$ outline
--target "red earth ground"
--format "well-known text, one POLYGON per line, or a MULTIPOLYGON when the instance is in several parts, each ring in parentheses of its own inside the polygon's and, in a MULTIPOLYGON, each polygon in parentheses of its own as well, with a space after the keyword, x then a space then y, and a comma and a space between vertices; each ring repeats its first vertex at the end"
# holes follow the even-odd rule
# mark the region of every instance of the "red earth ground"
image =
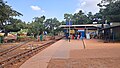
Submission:
MULTIPOLYGON (((120 68, 120 43, 103 43, 103 41, 94 39, 88 40, 84 39, 85 44, 86 48, 87 49, 81 49, 71 50, 69 56, 71 57, 67 59, 58 58, 55 58, 51 59, 49 63, 48 68, 120 68)), ((75 45, 78 43, 74 42, 75 43, 77 43, 73 45, 75 45)))

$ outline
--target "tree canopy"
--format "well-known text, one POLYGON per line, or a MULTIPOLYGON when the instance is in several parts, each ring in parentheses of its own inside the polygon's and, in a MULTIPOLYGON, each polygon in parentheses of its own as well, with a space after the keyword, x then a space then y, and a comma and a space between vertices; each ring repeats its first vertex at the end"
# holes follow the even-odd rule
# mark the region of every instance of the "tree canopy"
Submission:
POLYGON ((57 18, 50 18, 45 20, 45 16, 40 16, 42 17, 35 17, 33 22, 32 20, 32 22, 28 24, 28 30, 29 28, 28 33, 30 34, 34 34, 34 36, 38 35, 44 32, 45 31, 49 32, 47 33, 55 34, 55 32, 59 32, 59 28, 60 30, 59 26, 61 25, 61 22, 58 21, 57 18))
POLYGON ((13 17, 18 16, 22 16, 22 14, 18 12, 17 11, 12 9, 11 6, 10 6, 5 3, 8 3, 2 0, 0 0, 0 30, 3 30, 5 32, 10 31, 12 29, 13 30, 14 28, 15 31, 19 29, 16 27, 17 28, 13 27, 15 28, 12 27, 15 26, 16 23, 15 22, 16 19, 13 19, 13 17), (13 24, 13 22, 14 22, 14 23, 13 24))
POLYGON ((89 12, 86 16, 85 14, 81 9, 79 12, 72 15, 73 14, 69 14, 65 13, 64 15, 64 19, 67 21, 70 20, 72 21, 74 25, 83 24, 87 24, 92 23, 92 21, 94 17, 92 14, 92 12, 89 12))
POLYGON ((120 18, 119 20, 120 16, 120 1, 118 0, 102 0, 101 3, 98 4, 99 7, 101 7, 100 12, 108 21, 113 22, 120 22, 120 18), (103 8, 104 7, 106 8, 103 8))

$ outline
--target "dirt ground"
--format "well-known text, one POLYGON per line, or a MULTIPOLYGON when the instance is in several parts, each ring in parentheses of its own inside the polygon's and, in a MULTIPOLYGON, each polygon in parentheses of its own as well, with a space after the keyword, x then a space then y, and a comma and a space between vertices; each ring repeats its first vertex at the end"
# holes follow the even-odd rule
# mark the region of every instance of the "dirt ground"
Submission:
POLYGON ((71 50, 69 56, 71 57, 67 59, 57 58, 52 58, 50 62, 49 63, 48 68, 120 68, 120 43, 103 43, 103 41, 94 39, 88 40, 84 39, 86 40, 84 40, 86 48, 85 49, 71 50))
POLYGON ((9 48, 12 47, 16 46, 17 45, 21 43, 16 42, 14 43, 6 43, 0 44, 0 52, 4 51, 4 50, 9 48))
POLYGON ((88 58, 76 59, 70 58, 72 59, 53 59, 51 60, 49 66, 48 64, 48 68, 120 68, 120 58, 88 58))

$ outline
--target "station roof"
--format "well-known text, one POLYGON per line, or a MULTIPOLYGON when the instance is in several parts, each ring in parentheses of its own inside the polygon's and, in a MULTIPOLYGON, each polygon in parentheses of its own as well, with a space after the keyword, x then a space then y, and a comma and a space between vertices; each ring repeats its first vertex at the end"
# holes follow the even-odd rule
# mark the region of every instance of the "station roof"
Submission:
MULTIPOLYGON (((116 25, 118 26, 111 26, 106 28, 100 29, 103 30, 109 29, 118 28, 119 27, 120 29, 120 25, 116 25)), ((119 31, 119 30, 118 29, 118 31, 119 31)))
POLYGON ((79 25, 60 25, 60 27, 70 27, 68 26, 73 27, 82 26, 80 27, 85 26, 92 26, 96 27, 97 26, 92 24, 88 24, 84 25, 86 24, 83 24, 79 25))
MULTIPOLYGON (((83 24, 79 25, 61 25, 58 27, 65 28, 69 28, 67 27, 74 28, 101 28, 101 25, 103 24, 83 24)), ((107 24, 104 24, 104 27, 107 27, 107 24)))

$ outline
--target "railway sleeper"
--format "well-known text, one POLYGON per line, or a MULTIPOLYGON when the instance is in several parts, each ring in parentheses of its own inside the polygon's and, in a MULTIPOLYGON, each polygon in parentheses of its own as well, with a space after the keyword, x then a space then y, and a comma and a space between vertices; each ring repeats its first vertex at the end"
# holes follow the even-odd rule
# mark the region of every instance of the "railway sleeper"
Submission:
POLYGON ((3 64, 10 61, 10 60, 15 59, 15 58, 24 54, 27 54, 25 53, 20 53, 20 54, 10 57, 9 58, 2 61, 0 61, 0 64, 3 64))
POLYGON ((0 68, 3 67, 3 68, 9 65, 14 65, 16 63, 18 62, 16 61, 21 62, 21 59, 26 56, 24 55, 22 56, 21 56, 15 59, 8 62, 1 65, 0 68))
MULTIPOLYGON (((38 50, 35 49, 24 52, 17 55, 11 57, 7 59, 0 62, 0 64, 5 64, 3 63, 8 62, 13 59, 14 59, 19 56, 26 54, 28 52, 32 52, 26 55, 30 56, 33 52, 32 51, 35 50, 34 52, 36 52, 45 48, 44 44, 43 46, 37 49, 38 50)), ((48 44, 48 43, 47 42, 47 44, 48 44)))
MULTIPOLYGON (((8 60, 8 62, 6 63, 2 63, 4 64, 0 65, 0 68, 5 68, 3 67, 10 64, 14 64, 16 61, 20 62, 22 58, 23 59, 27 57, 31 58, 29 57, 33 56, 34 53, 36 53, 41 50, 47 47, 49 43, 49 45, 50 45, 54 43, 55 41, 56 40, 52 41, 51 41, 42 45, 43 46, 39 46, 33 49, 19 54, 15 56, 9 58, 9 59, 14 57, 16 59, 12 59, 12 61, 8 60), (19 56, 21 57, 18 57, 19 56), (19 58, 16 58, 17 57, 19 58)), ((1 63, 0 62, 0 64, 1 64, 1 63)))
POLYGON ((12 51, 18 48, 24 44, 28 43, 30 41, 25 41, 27 42, 24 42, 15 46, 13 46, 5 50, 0 52, 1 53, 3 54, 0 54, 0 56, 1 56, 10 52, 11 51, 12 51))

